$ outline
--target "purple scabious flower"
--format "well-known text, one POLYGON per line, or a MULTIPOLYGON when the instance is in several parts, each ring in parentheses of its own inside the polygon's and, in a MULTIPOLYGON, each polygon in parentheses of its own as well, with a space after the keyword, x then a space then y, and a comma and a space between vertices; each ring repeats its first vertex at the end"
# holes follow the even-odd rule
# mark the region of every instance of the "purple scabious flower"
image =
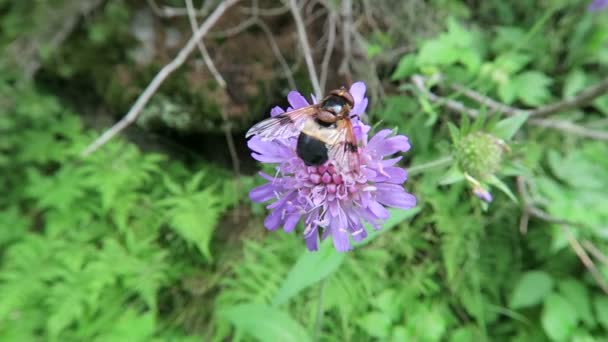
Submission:
POLYGON ((591 11, 598 11, 608 7, 608 0, 593 0, 590 5, 589 3, 588 10, 591 11))
MULTIPOLYGON (((395 165, 402 157, 387 158, 395 153, 408 151, 411 147, 408 138, 402 135, 394 135, 391 130, 381 130, 368 140, 369 126, 357 119, 352 118, 353 128, 359 146, 360 166, 359 172, 339 172, 330 159, 322 166, 307 166, 296 154, 297 138, 265 140, 255 135, 248 142, 253 158, 264 163, 276 164, 276 172, 274 176, 262 172, 259 174, 269 182, 250 191, 250 198, 256 202, 273 201, 266 207, 271 211, 263 223, 268 230, 275 230, 282 227, 285 232, 292 232, 301 220, 305 227, 303 234, 308 249, 312 251, 317 250, 319 238, 324 239, 331 235, 336 251, 343 252, 351 249, 350 236, 355 241, 362 241, 368 235, 362 223, 368 222, 377 230, 390 215, 386 207, 409 209, 416 205, 416 198, 404 190, 403 185, 407 178, 407 171, 395 165)), ((350 113, 359 116, 364 113, 368 103, 365 93, 367 88, 362 81, 352 84, 350 91, 354 99, 354 107, 350 113)), ((292 91, 287 95, 290 106, 287 111, 310 105, 299 92, 292 91)), ((274 107, 271 112, 272 117, 285 112, 279 107, 274 107)))

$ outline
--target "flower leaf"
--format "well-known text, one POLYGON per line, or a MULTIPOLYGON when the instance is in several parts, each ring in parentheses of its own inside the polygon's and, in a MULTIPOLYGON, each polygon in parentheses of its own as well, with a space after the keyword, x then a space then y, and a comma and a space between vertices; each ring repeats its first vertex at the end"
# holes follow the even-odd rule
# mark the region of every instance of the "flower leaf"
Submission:
MULTIPOLYGON (((285 280, 277 292, 272 303, 274 305, 280 305, 285 303, 301 291, 310 286, 325 278, 337 270, 344 260, 346 254, 336 252, 330 239, 326 239, 320 246, 319 251, 312 253, 308 251, 304 252, 289 272, 285 280)), ((389 210, 391 214, 390 218, 386 221, 381 230, 375 230, 366 225, 368 232, 368 237, 356 246, 365 245, 381 234, 386 232, 405 220, 412 217, 421 210, 417 207, 407 210, 389 210)))
POLYGON ((286 302, 302 290, 311 285, 323 279, 336 270, 343 262, 345 254, 336 252, 330 239, 326 239, 320 246, 319 251, 313 253, 306 251, 303 253, 289 272, 285 280, 279 289, 273 301, 273 305, 280 305, 286 302))
POLYGON ((491 133, 497 137, 506 141, 511 139, 527 120, 529 116, 527 113, 522 113, 502 120, 497 123, 493 128, 491 133))
POLYGON ((510 299, 509 307, 513 309, 518 309, 533 306, 539 304, 549 293, 553 287, 553 280, 547 273, 540 271, 529 271, 522 276, 516 285, 513 293, 510 299))
POLYGON ((250 303, 229 307, 220 311, 220 315, 227 319, 240 331, 261 341, 282 341, 286 342, 290 341, 299 342, 312 341, 305 329, 288 314, 278 309, 264 304, 250 303))
POLYGON ((578 318, 575 308, 564 298, 560 295, 553 293, 548 296, 545 300, 541 318, 542 327, 549 337, 553 340, 561 341, 566 340, 572 335, 576 326, 578 318))

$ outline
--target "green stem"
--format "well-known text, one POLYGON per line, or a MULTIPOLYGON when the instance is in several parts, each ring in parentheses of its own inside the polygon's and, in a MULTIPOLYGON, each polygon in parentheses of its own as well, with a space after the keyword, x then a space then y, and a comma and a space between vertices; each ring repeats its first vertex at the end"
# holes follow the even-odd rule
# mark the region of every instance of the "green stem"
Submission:
POLYGON ((313 334, 313 341, 318 341, 322 326, 322 322, 324 314, 323 303, 323 296, 326 279, 325 278, 320 281, 319 286, 318 298, 317 305, 317 310, 313 334))
POLYGON ((408 174, 411 176, 421 173, 426 170, 435 168, 444 167, 449 165, 453 162, 453 158, 450 154, 450 156, 446 156, 429 162, 417 165, 411 166, 413 167, 408 168, 408 174))

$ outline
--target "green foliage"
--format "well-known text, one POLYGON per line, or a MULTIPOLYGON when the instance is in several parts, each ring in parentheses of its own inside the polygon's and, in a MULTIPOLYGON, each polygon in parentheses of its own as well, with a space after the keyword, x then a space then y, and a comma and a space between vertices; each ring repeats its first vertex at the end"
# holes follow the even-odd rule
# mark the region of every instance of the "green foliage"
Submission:
MULTIPOLYGON (((402 5, 437 10, 438 33, 411 34, 408 52, 393 62, 386 52, 403 44, 394 26, 410 21, 393 14, 374 23, 356 18, 356 44, 367 41, 365 52, 373 63, 387 96, 372 98, 369 118, 380 127, 392 127, 409 137, 413 147, 401 163, 413 169, 405 188, 416 195, 419 206, 409 211, 394 210, 382 230, 369 230, 369 237, 347 254, 336 253, 328 239, 315 254, 306 250, 300 234, 269 233, 263 229, 264 205, 250 203, 245 194, 260 178, 252 176, 235 177, 229 169, 189 151, 185 157, 162 142, 162 153, 143 141, 141 129, 168 129, 167 141, 194 139, 189 134, 216 128, 224 103, 208 84, 197 84, 188 67, 173 74, 145 108, 134 131, 112 141, 86 159, 78 153, 100 134, 84 127, 97 124, 97 111, 124 112, 154 73, 174 51, 144 67, 133 62, 139 42, 134 38, 131 23, 140 6, 132 1, 110 0, 79 21, 69 39, 54 49, 45 42, 63 20, 51 10, 82 2, 61 0, 31 4, 0 0, 0 46, 9 50, 24 42, 40 41, 41 71, 31 84, 4 59, 0 60, 0 257, 0 340, 5 341, 252 341, 602 341, 608 338, 608 298, 572 249, 572 237, 580 242, 607 282, 608 268, 589 246, 606 255, 608 248, 607 226, 608 145, 565 132, 533 126, 537 117, 525 114, 503 115, 449 85, 457 84, 514 107, 534 108, 573 97, 608 73, 608 23, 605 12, 587 13, 583 2, 411 1, 402 5), (498 189, 490 207, 478 204, 454 150, 482 134, 475 158, 487 163, 477 168, 485 186, 498 189), (479 111, 476 119, 448 111, 411 86, 411 75, 426 76, 428 90, 479 111), (566 226, 531 215, 522 217, 523 205, 531 205, 560 220, 578 223, 566 226), (529 199, 523 200, 515 176, 524 177, 529 199), (500 151, 500 158, 491 161, 487 154, 500 151)), ((607 130, 608 96, 604 95, 585 105, 549 117, 603 130, 607 130)), ((154 28, 188 26, 185 18, 159 19, 154 28)), ((259 98, 247 109, 252 113, 276 98, 259 98)), ((236 123, 232 126, 239 154, 244 148, 236 123)), ((241 75, 230 68, 224 72, 232 86, 241 75)), ((181 1, 158 2, 160 6, 183 6, 181 1)), ((366 2, 353 7, 375 13, 366 2)), ((252 165, 242 162, 242 169, 253 174, 252 165)), ((353 48, 353 62, 362 57, 353 48)))

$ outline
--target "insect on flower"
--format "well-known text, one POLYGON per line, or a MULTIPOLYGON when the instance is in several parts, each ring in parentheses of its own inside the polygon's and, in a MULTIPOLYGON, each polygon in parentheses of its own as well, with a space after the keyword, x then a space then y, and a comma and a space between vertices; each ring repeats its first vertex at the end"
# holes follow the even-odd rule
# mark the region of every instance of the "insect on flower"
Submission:
POLYGON ((367 231, 362 223, 367 222, 376 229, 391 215, 385 207, 408 209, 415 206, 416 200, 414 196, 406 192, 402 185, 407 179, 407 172, 396 165, 402 157, 386 158, 396 153, 408 151, 410 146, 408 138, 385 129, 378 132, 368 140, 368 133, 372 128, 359 120, 359 116, 364 113, 368 101, 365 95, 366 88, 364 82, 356 82, 349 89, 341 88, 333 91, 319 102, 308 103, 304 97, 295 91, 289 92, 288 99, 291 107, 286 111, 276 106, 271 112, 271 117, 253 126, 247 133, 249 148, 253 151, 252 155, 257 161, 276 165, 276 174, 272 176, 264 173, 260 173, 268 182, 251 190, 250 197, 255 202, 273 201, 266 206, 270 211, 263 224, 271 231, 281 227, 287 232, 293 231, 299 221, 303 221, 305 228, 303 234, 308 250, 317 250, 319 238, 324 239, 330 236, 337 251, 342 252, 351 249, 350 239, 361 241, 367 237, 367 231))
POLYGON ((324 164, 329 160, 342 171, 351 171, 358 172, 360 164, 357 143, 353 130, 351 119, 351 110, 354 105, 354 98, 347 89, 343 87, 332 91, 319 104, 314 104, 290 111, 267 119, 253 126, 246 134, 247 139, 255 134, 266 139, 285 139, 297 136, 296 154, 309 166, 316 166, 324 164))

